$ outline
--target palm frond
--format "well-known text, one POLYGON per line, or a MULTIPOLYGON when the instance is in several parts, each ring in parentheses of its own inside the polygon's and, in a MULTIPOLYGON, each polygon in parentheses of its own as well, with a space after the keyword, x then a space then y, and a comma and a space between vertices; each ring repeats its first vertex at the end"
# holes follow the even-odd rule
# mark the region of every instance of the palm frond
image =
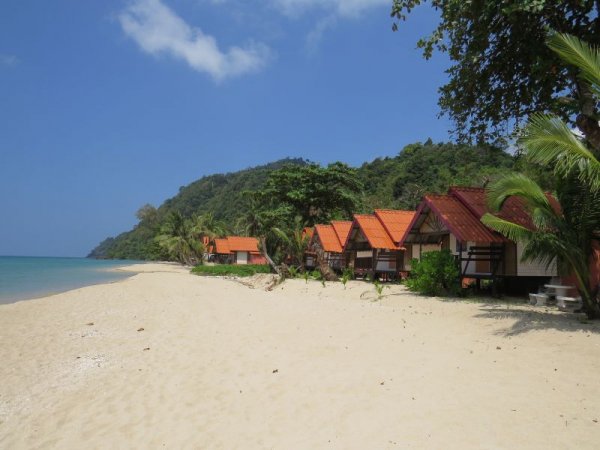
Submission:
POLYGON ((587 184, 594 190, 600 190, 600 163, 596 157, 560 118, 543 114, 534 114, 517 142, 525 148, 528 160, 546 166, 554 166, 554 170, 558 175, 567 176, 577 170, 581 180, 587 184))
POLYGON ((537 233, 532 235, 530 240, 524 242, 524 248, 521 259, 523 261, 533 261, 544 265, 547 270, 554 262, 562 266, 564 251, 564 241, 558 239, 556 234, 550 233, 537 233))
POLYGON ((576 66, 580 71, 580 76, 591 85, 592 89, 598 94, 600 85, 600 51, 596 46, 591 46, 572 35, 561 33, 554 33, 549 36, 547 42, 548 46, 566 63, 576 66))
POLYGON ((277 227, 272 227, 272 232, 282 241, 287 245, 290 245, 291 241, 290 238, 286 232, 281 229, 277 227))
POLYGON ((534 233, 527 228, 522 226, 500 218, 489 213, 487 213, 481 218, 481 222, 488 227, 498 232, 514 242, 530 240, 534 233))
POLYGON ((488 205, 495 211, 499 211, 506 200, 512 196, 517 196, 523 199, 531 211, 532 209, 538 208, 550 210, 552 209, 548 199, 544 192, 535 181, 524 175, 519 173, 510 173, 505 175, 490 185, 488 189, 488 205))

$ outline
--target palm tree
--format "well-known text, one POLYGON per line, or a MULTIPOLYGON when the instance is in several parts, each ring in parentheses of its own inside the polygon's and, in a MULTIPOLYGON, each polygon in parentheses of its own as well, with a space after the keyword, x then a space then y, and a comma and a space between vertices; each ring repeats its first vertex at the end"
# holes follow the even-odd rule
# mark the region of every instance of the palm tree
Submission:
MULTIPOLYGON (((600 318, 600 304, 597 297, 599 286, 591 286, 589 263, 593 257, 592 242, 600 240, 600 163, 598 159, 600 149, 591 148, 589 143, 574 132, 560 118, 549 115, 535 114, 524 129, 518 142, 528 160, 555 172, 557 179, 556 195, 561 208, 553 207, 549 198, 534 181, 521 174, 508 175, 490 185, 488 199, 491 209, 498 212, 506 200, 513 195, 522 199, 530 214, 535 228, 531 230, 488 213, 481 219, 484 223, 512 240, 526 242, 523 259, 540 261, 549 265, 555 262, 563 273, 572 273, 577 279, 585 310, 590 318, 600 318)), ((549 39, 549 46, 567 63, 573 65, 579 70, 581 83, 585 83, 596 98, 600 98, 600 52, 570 35, 554 34, 549 39)))
POLYGON ((249 236, 257 236, 263 228, 263 209, 259 200, 255 195, 251 195, 248 191, 246 194, 247 202, 247 208, 238 225, 243 229, 243 232, 249 236))
POLYGON ((581 189, 576 180, 570 179, 557 193, 560 208, 554 207, 548 196, 535 182, 524 175, 515 173, 505 176, 491 185, 488 191, 488 201, 492 210, 499 211, 504 203, 509 197, 516 196, 522 200, 532 219, 535 229, 531 229, 511 222, 491 214, 485 214, 481 222, 512 240, 524 242, 523 260, 539 261, 549 266, 556 263, 560 273, 564 275, 573 274, 578 281, 580 294, 584 302, 585 310, 590 318, 600 318, 600 305, 596 299, 597 288, 590 286, 590 276, 589 263, 592 256, 592 241, 598 238, 597 232, 600 221, 600 195, 581 189))
POLYGON ((273 231, 283 245, 283 252, 290 258, 290 264, 298 267, 302 270, 304 270, 304 255, 309 243, 309 237, 303 233, 304 227, 300 218, 298 216, 295 220, 292 226, 285 230, 274 226, 273 231))
POLYGON ((223 236, 227 234, 225 225, 221 222, 215 219, 214 215, 211 211, 202 215, 194 215, 190 222, 190 231, 199 239, 205 236, 212 240, 212 239, 223 236))
POLYGON ((161 233, 155 238, 160 246, 166 250, 170 257, 183 264, 191 265, 201 262, 205 250, 202 242, 198 239, 193 230, 192 222, 184 218, 180 212, 171 212, 167 218, 161 229, 161 233))

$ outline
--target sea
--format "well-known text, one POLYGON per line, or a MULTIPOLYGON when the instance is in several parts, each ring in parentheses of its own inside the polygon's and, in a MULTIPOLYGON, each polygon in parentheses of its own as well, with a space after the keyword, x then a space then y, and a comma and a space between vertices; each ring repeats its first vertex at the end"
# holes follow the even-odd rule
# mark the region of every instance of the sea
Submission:
POLYGON ((67 257, 38 257, 0 256, 0 304, 12 303, 18 301, 46 296, 90 285, 119 281, 136 274, 131 272, 125 272, 114 270, 124 266, 141 262, 139 261, 109 260, 98 260, 85 258, 67 257))

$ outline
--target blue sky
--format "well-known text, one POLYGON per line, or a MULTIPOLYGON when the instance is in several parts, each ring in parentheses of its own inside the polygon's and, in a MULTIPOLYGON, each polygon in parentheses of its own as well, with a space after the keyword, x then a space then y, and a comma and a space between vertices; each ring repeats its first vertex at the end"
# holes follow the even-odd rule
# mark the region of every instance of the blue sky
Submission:
POLYGON ((396 34, 391 31, 390 0, 155 0, 83 2, 79 0, 55 0, 51 2, 7 0, 0 7, 0 255, 83 256, 101 240, 131 228, 136 223, 135 211, 146 202, 157 206, 181 187, 206 174, 232 171, 295 155, 323 163, 341 160, 355 166, 378 156, 396 155, 404 145, 431 137, 435 141, 448 140, 449 121, 437 118, 437 88, 444 83, 447 58, 439 54, 429 61, 423 60, 415 42, 434 28, 438 16, 429 6, 420 6, 396 34))

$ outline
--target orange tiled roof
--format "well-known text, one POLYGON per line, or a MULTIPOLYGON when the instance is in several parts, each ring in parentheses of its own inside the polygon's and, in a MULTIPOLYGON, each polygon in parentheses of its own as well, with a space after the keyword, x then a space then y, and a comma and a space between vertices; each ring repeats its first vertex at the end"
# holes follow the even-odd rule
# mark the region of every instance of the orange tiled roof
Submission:
POLYGON ((315 225, 315 233, 318 237, 322 247, 324 251, 328 252, 341 253, 342 251, 342 247, 339 240, 334 228, 332 225, 318 224, 320 225, 315 225))
POLYGON ((253 237, 249 237, 227 236, 230 252, 245 251, 255 253, 259 253, 258 243, 259 243, 257 238, 253 237))
POLYGON ((345 246, 348 236, 352 227, 352 221, 332 221, 331 224, 335 231, 339 241, 342 248, 345 246))
POLYGON ((229 247, 228 239, 226 238, 217 238, 214 240, 215 244, 215 253, 220 254, 227 254, 231 253, 231 251, 229 247))
POLYGON ((354 215, 355 221, 361 229, 372 248, 379 249, 385 249, 396 250, 400 249, 392 240, 391 236, 388 233, 379 219, 374 215, 368 215, 359 214, 354 215))
POLYGON ((382 223, 388 233, 391 237, 394 243, 399 243, 411 223, 416 211, 390 210, 379 209, 375 211, 375 215, 382 223))

